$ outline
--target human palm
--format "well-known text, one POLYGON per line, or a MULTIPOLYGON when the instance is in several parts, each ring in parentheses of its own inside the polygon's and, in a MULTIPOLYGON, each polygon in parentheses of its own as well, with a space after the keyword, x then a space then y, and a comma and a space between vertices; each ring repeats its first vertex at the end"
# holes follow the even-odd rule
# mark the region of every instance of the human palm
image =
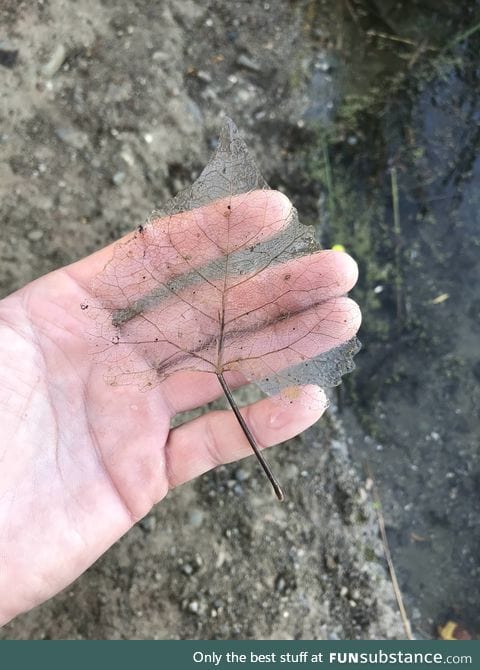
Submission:
MULTIPOLYGON (((86 333, 91 325, 79 305, 88 296, 92 279, 112 257, 112 248, 107 248, 79 262, 38 279, 0 302, 0 624, 47 599, 69 584, 173 488, 217 465, 249 455, 250 449, 231 411, 213 411, 171 430, 170 420, 179 412, 198 407, 222 394, 216 376, 198 372, 178 372, 148 394, 132 386, 108 386, 103 379, 104 370, 89 357, 86 333)), ((309 386, 289 405, 265 398, 242 410, 260 446, 269 446, 294 436, 316 421, 325 409, 325 396, 319 388, 309 386), (309 404, 302 402, 303 395, 308 394, 309 404)), ((319 252, 313 259, 318 271, 334 275, 340 297, 356 283, 356 265, 345 253, 319 252)), ((340 307, 348 316, 348 328, 338 325, 339 341, 349 339, 359 327, 359 314, 355 304, 342 297, 340 307)), ((270 191, 272 200, 285 206, 285 197, 270 191)))

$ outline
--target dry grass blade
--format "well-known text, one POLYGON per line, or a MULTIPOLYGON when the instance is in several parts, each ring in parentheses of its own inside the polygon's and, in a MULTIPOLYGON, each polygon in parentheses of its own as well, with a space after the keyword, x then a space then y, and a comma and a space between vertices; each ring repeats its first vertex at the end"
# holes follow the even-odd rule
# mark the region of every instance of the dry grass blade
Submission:
POLYGON ((376 512, 383 549, 394 593, 399 610, 407 640, 413 640, 414 638, 412 634, 411 625, 405 608, 401 591, 398 582, 387 537, 384 518, 382 511, 380 498, 378 492, 370 467, 366 467, 368 477, 371 479, 376 512))

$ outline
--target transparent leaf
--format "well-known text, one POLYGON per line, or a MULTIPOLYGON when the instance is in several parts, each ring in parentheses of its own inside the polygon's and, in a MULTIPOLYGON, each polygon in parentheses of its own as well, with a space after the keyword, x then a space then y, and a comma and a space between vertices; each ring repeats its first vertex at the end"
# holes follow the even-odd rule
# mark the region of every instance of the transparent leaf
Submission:
POLYGON ((315 273, 312 254, 319 250, 311 229, 299 223, 296 211, 279 193, 274 198, 231 120, 226 120, 214 155, 193 185, 180 193, 150 217, 149 221, 126 240, 117 244, 112 259, 94 280, 93 290, 96 300, 89 311, 97 321, 92 343, 95 357, 107 365, 106 379, 112 384, 136 384, 142 389, 152 388, 177 371, 198 370, 216 374, 237 371, 248 381, 255 381, 266 393, 277 393, 282 387, 312 383, 330 387, 339 383, 342 375, 353 368, 353 357, 359 348, 358 340, 349 337, 357 311, 350 312, 338 291, 342 281, 331 272, 315 273))

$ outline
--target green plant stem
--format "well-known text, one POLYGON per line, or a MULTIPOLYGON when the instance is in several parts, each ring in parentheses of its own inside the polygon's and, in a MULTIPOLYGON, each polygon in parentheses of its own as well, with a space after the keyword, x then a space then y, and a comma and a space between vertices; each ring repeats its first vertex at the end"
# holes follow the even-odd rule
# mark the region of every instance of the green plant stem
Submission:
POLYGON ((446 45, 445 50, 446 51, 452 48, 457 44, 462 41, 466 39, 475 33, 480 30, 480 22, 478 22, 465 31, 456 36, 446 45))

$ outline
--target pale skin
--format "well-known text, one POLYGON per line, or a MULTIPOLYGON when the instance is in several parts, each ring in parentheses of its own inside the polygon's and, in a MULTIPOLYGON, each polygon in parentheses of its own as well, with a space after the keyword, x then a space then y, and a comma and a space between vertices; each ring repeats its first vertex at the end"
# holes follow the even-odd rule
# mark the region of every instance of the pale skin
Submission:
MULTIPOLYGON (((88 297, 91 280, 113 256, 110 246, 74 264, 41 277, 0 302, 0 625, 50 598, 73 581, 175 487, 215 467, 250 455, 252 451, 231 411, 213 411, 172 430, 169 423, 177 413, 201 406, 223 394, 215 375, 197 372, 179 372, 150 392, 142 392, 134 386, 108 386, 104 380, 102 367, 89 356, 86 332, 91 324, 79 305, 88 297)), ((317 386, 304 387, 286 403, 268 397, 241 410, 260 447, 275 445, 295 436, 317 421, 326 407, 325 395, 317 386)), ((356 264, 346 253, 322 252, 314 258, 320 273, 327 268, 341 278, 338 288, 339 297, 351 289, 357 278, 356 264)), ((341 339, 353 336, 360 324, 359 308, 348 302, 349 331, 342 329, 341 339)), ((286 202, 283 195, 272 192, 272 198, 286 202)))

